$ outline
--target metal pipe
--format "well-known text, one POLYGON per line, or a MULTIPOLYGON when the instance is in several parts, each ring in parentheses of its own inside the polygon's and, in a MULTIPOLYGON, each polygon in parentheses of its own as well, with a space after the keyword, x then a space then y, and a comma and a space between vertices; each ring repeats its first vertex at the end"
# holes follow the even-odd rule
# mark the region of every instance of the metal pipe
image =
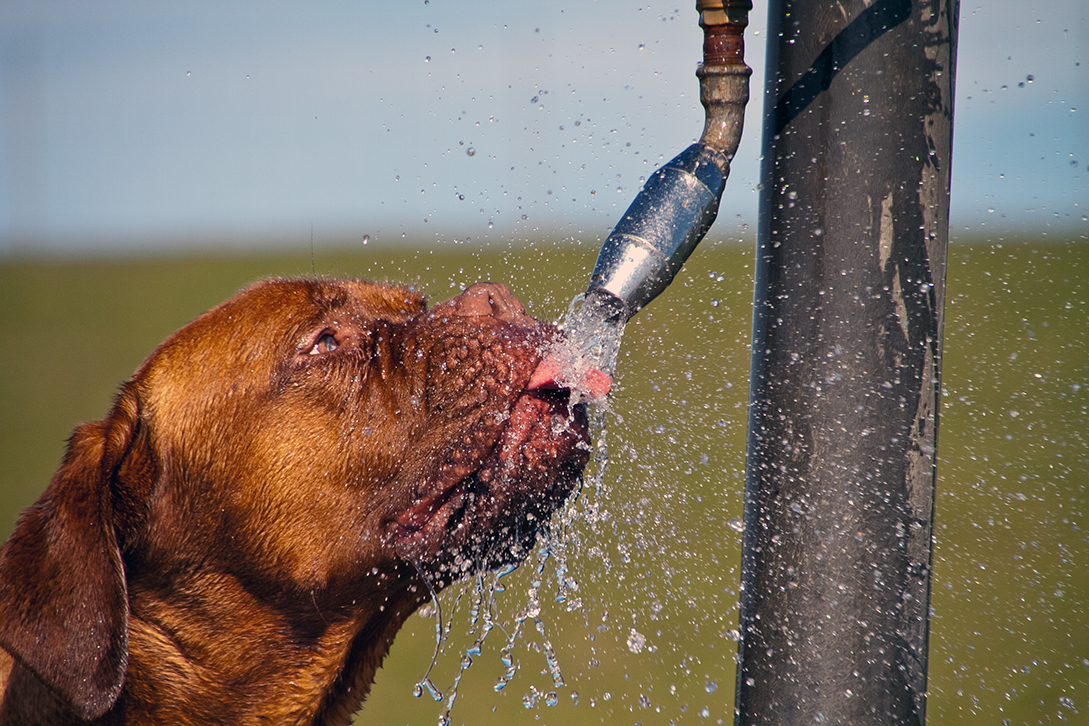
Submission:
POLYGON ((601 248, 586 294, 586 300, 568 331, 569 345, 582 354, 590 354, 602 330, 621 325, 648 304, 672 282, 673 278, 715 220, 732 159, 740 142, 751 71, 744 63, 743 35, 751 0, 698 0, 697 7, 704 32, 704 60, 697 71, 706 118, 701 140, 653 173, 601 248))
POLYGON ((736 724, 922 724, 925 720, 932 531, 948 217, 957 0, 877 0, 871 3, 798 0, 770 0, 762 182, 757 254, 742 566, 741 625, 736 701, 736 724))
POLYGON ((749 81, 752 71, 744 62, 744 31, 748 24, 748 13, 752 8, 751 0, 697 0, 697 9, 700 13, 700 25, 704 32, 703 53, 704 59, 697 70, 706 120, 700 143, 722 153, 731 161, 736 152, 741 138, 746 104, 749 99, 749 81))

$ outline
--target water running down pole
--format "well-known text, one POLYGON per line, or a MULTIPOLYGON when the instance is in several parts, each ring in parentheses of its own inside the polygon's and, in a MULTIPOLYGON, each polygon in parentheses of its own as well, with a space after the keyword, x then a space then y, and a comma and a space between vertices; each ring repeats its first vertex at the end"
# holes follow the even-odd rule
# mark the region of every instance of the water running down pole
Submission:
POLYGON ((742 569, 741 630, 735 716, 737 724, 923 724, 925 719, 932 530, 948 217, 957 0, 851 2, 771 0, 756 278, 742 569))

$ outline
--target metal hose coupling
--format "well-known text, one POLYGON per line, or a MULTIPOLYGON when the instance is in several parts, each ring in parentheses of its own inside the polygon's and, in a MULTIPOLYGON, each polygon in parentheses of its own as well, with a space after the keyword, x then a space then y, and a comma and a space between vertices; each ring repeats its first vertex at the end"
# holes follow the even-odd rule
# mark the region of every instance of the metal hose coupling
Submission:
POLYGON ((616 310, 626 321, 665 289, 714 222, 730 165, 724 155, 701 144, 694 144, 668 163, 653 173, 601 248, 587 291, 587 297, 600 297, 603 293, 614 297, 623 307, 616 310))
POLYGON ((601 363, 602 369, 610 372, 609 353, 596 348, 615 339, 607 331, 619 327, 666 289, 715 220, 729 170, 729 162, 722 153, 697 142, 653 173, 601 248, 582 305, 567 331, 569 346, 601 363))
POLYGON ((731 161, 737 150, 742 134, 745 107, 749 98, 749 81, 752 71, 744 62, 744 31, 748 23, 748 13, 752 7, 752 0, 697 0, 697 8, 700 13, 700 25, 704 32, 703 59, 696 72, 700 85, 701 102, 705 109, 705 127, 699 142, 724 153, 731 161))

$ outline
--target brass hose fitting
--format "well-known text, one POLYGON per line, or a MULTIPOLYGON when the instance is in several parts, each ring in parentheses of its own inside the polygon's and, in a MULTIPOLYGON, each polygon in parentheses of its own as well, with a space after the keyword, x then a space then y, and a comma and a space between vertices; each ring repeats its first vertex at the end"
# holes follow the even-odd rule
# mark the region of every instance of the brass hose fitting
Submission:
POLYGON ((749 81, 752 71, 744 62, 744 31, 748 23, 748 13, 752 8, 752 0, 697 0, 697 9, 700 14, 700 26, 704 29, 703 60, 696 72, 700 82, 701 100, 706 115, 705 128, 699 142, 732 159, 739 145, 743 126, 745 106, 749 98, 749 81))

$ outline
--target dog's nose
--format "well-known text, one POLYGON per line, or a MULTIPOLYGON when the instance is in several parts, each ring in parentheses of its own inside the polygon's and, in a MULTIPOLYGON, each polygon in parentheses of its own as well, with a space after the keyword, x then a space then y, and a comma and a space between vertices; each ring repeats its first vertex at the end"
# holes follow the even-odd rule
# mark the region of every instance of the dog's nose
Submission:
MULTIPOLYGON (((524 306, 505 285, 497 283, 476 283, 460 294, 436 307, 435 311, 446 310, 445 314, 472 317, 493 317, 498 320, 521 327, 531 327, 537 324, 536 320, 525 313, 524 306)), ((533 373, 527 385, 527 390, 546 389, 567 389, 579 392, 586 398, 599 398, 608 394, 611 386, 611 379, 609 375, 591 366, 590 359, 582 359, 561 364, 559 360, 549 358, 541 363, 533 373)))
POLYGON ((524 306, 505 285, 497 283, 476 283, 450 301, 455 314, 463 316, 491 316, 503 321, 526 327, 534 324, 533 319, 525 314, 524 306))

